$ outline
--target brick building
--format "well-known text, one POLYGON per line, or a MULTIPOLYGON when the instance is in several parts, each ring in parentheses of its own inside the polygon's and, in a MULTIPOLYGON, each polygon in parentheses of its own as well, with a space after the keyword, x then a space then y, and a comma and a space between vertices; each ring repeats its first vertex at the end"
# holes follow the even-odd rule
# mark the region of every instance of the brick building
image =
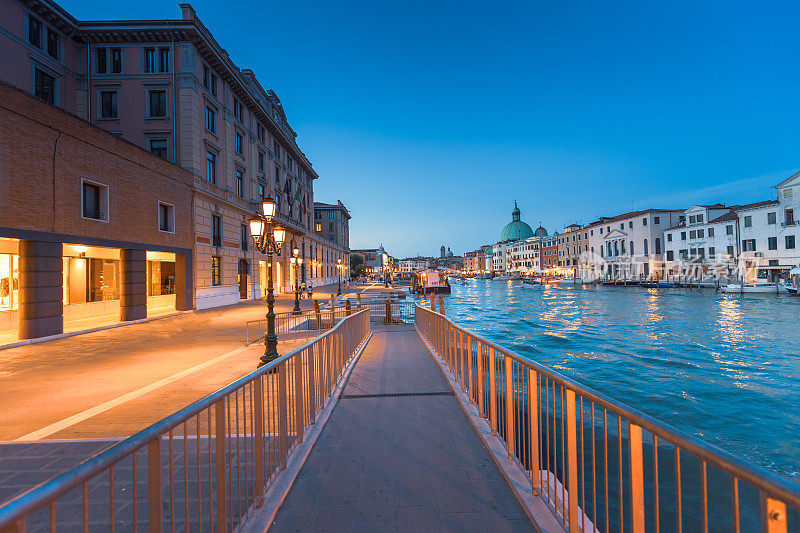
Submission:
POLYGON ((330 275, 343 250, 316 236, 312 223, 314 216, 313 186, 318 176, 296 142, 297 133, 290 126, 281 102, 274 91, 263 88, 252 71, 237 67, 189 4, 181 4, 180 20, 78 21, 51 0, 0 0, 0 54, 4 59, 0 78, 83 118, 189 171, 194 177, 194 261, 197 308, 204 308, 235 303, 242 299, 259 298, 266 292, 267 267, 266 256, 255 252, 246 225, 264 197, 274 197, 278 204, 277 220, 287 229, 285 250, 274 258, 273 272, 277 292, 289 291, 299 280, 314 277, 317 284, 332 281, 330 275), (289 267, 288 251, 296 247, 305 261, 298 273, 289 267))
POLYGON ((126 321, 144 318, 155 313, 193 308, 192 269, 192 174, 16 88, 0 82, 0 194, 7 200, 0 212, 0 331, 18 330, 18 338, 25 339, 62 333, 71 323, 104 318, 126 321))

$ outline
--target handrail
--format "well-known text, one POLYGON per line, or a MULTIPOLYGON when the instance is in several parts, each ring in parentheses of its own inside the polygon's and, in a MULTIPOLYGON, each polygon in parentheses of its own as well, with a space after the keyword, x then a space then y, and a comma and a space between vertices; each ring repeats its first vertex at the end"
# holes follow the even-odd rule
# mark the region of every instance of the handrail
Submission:
MULTIPOLYGON (((548 394, 546 416, 556 416, 556 385, 561 389, 562 417, 567 415, 569 428, 573 423, 583 432, 585 422, 584 401, 590 405, 592 412, 591 423, 595 423, 594 412, 596 406, 603 410, 604 429, 607 411, 619 418, 619 425, 609 428, 622 445, 623 419, 629 426, 628 440, 638 440, 638 448, 641 455, 641 430, 648 431, 653 437, 654 446, 662 439, 676 448, 690 453, 702 462, 704 474, 707 464, 725 472, 737 481, 744 481, 761 492, 768 501, 778 500, 778 511, 767 514, 766 519, 783 516, 784 526, 786 518, 785 505, 800 511, 800 485, 795 484, 702 440, 518 354, 457 325, 447 317, 419 304, 415 309, 416 323, 421 333, 449 367, 455 379, 478 405, 483 417, 489 418, 495 431, 503 440, 509 451, 521 464, 527 462, 534 487, 536 483, 531 452, 515 450, 519 443, 518 424, 526 425, 522 429, 531 441, 536 440, 532 425, 541 424, 540 413, 531 414, 526 420, 514 420, 520 411, 535 405, 542 409, 539 394, 548 394), (577 401, 580 401, 580 418, 573 412, 577 401), (488 394, 480 388, 490 388, 488 400, 482 396, 488 394), (488 380, 482 364, 489 365, 488 380), (506 373, 513 377, 509 384, 505 379, 506 373), (546 391, 542 393, 541 384, 543 379, 546 391), (520 397, 534 398, 533 403, 520 397), (505 419, 506 427, 499 427, 505 419)), ((561 465, 562 483, 560 490, 581 490, 576 481, 563 480, 564 471, 571 468, 561 465)), ((538 453, 548 457, 558 445, 555 441, 555 422, 553 422, 553 442, 547 444, 548 451, 538 453)), ((564 435, 562 418, 561 447, 570 435, 564 435)), ((557 514, 568 513, 566 509, 553 509, 557 514)), ((575 460, 582 455, 573 449, 575 460)), ((556 500, 554 506, 565 505, 556 500)), ((734 499, 738 503, 738 488, 734 499)), ((558 468, 553 475, 558 478, 558 468)))
MULTIPOLYGON (((0 505, 0 530, 17 525, 28 516, 111 468, 122 460, 133 455, 136 451, 148 446, 148 452, 168 434, 172 452, 172 431, 193 418, 197 418, 198 439, 200 435, 200 416, 208 410, 208 427, 211 428, 211 408, 217 408, 215 423, 219 424, 225 413, 218 408, 235 396, 236 406, 248 407, 246 386, 250 385, 250 407, 263 398, 263 378, 280 374, 279 394, 282 399, 280 422, 280 439, 288 439, 291 429, 301 441, 303 428, 313 421, 314 415, 326 398, 315 399, 314 392, 319 391, 328 396, 347 362, 366 338, 369 331, 369 310, 365 309, 343 318, 331 329, 221 389, 187 406, 99 453, 68 471, 55 477, 0 505), (288 365, 293 362, 291 371, 300 379, 291 384, 296 387, 294 401, 290 402, 285 388, 289 380, 288 365), (317 346, 322 357, 314 358, 313 350, 317 346), (297 423, 292 427, 291 416, 295 416, 297 423)), ((244 446, 258 446, 254 443, 265 435, 256 428, 264 428, 264 406, 260 412, 251 413, 253 437, 248 440, 246 434, 244 446)), ((238 452, 239 439, 237 410, 237 433, 225 432, 213 434, 217 445, 222 440, 224 462, 224 445, 235 438, 238 452)), ((251 455, 255 464, 264 453, 263 449, 251 455)), ((289 450, 284 441, 281 459, 285 462, 289 450)), ((209 431, 209 466, 211 460, 210 449, 212 436, 209 431)), ((198 447, 198 472, 201 467, 198 447)), ((170 455, 170 473, 172 473, 172 459, 170 455)), ((254 494, 254 503, 261 497, 254 494)), ((233 423, 228 412, 228 424, 233 423)), ((225 463, 217 465, 225 469, 225 463)), ((221 517, 217 509, 217 520, 221 517)), ((230 403, 225 406, 230 411, 230 403)), ((245 414, 245 432, 247 419, 245 414)))

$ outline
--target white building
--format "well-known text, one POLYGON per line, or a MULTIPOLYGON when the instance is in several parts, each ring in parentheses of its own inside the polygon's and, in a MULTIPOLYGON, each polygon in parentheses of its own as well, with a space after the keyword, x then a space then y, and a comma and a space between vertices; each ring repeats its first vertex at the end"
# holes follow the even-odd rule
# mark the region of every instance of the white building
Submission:
POLYGON ((588 231, 588 251, 584 250, 580 261, 581 277, 585 279, 631 279, 661 277, 665 268, 664 259, 663 233, 665 229, 676 226, 684 210, 647 209, 623 214, 613 217, 604 217, 584 228, 584 232, 588 231))
POLYGON ((524 240, 508 243, 506 247, 506 254, 507 258, 506 267, 506 272, 513 272, 528 273, 540 270, 540 253, 541 237, 531 237, 524 240))
POLYGON ((430 264, 430 260, 423 258, 409 258, 398 261, 398 272, 411 272, 415 271, 428 269, 430 264))

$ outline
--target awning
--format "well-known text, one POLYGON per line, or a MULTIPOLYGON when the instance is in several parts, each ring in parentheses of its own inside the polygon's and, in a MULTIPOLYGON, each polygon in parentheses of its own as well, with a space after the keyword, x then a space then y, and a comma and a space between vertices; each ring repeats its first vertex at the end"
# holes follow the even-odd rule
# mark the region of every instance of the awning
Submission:
POLYGON ((760 266, 754 267, 758 270, 790 270, 794 268, 794 266, 792 265, 785 266, 783 265, 770 265, 766 266, 760 266))

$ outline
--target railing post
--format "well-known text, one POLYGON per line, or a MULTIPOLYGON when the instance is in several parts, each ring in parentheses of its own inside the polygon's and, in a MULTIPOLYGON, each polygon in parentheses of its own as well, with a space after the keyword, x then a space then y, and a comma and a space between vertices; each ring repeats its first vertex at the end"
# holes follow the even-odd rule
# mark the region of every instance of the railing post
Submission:
POLYGON ((538 395, 538 376, 534 368, 528 367, 528 405, 530 425, 530 441, 531 481, 534 494, 539 494, 540 482, 540 467, 539 460, 540 454, 539 445, 540 438, 538 416, 538 408, 539 404, 538 395))
POLYGON ((494 348, 490 346, 488 350, 489 377, 488 392, 489 392, 490 408, 491 435, 496 435, 498 431, 498 424, 496 378, 496 361, 494 348))
POLYGON ((288 372, 286 367, 288 362, 286 360, 278 366, 278 425, 279 460, 281 463, 281 470, 285 469, 288 451, 288 427, 287 386, 288 372))
POLYGON ((148 443, 148 527, 149 531, 157 532, 161 532, 163 527, 162 512, 162 490, 161 467, 161 436, 159 436, 148 443))
POLYGON ((762 531, 765 533, 787 533, 788 529, 787 520, 787 513, 785 503, 769 497, 762 490, 761 494, 762 520, 762 531))
POLYGON ((472 350, 472 340, 469 334, 467 334, 467 356, 468 378, 468 384, 467 389, 468 391, 469 403, 472 403, 474 401, 473 392, 473 373, 472 350))
POLYGON ((439 295, 438 298, 439 309, 439 313, 444 316, 445 315, 445 311, 443 299, 443 296, 439 295))
POLYGON ((322 319, 318 300, 314 300, 314 308, 316 320, 316 329, 319 330, 323 329, 322 326, 322 319))
POLYGON ((304 408, 303 385, 303 350, 293 357, 295 380, 294 394, 295 398, 294 402, 295 408, 295 427, 297 442, 302 444, 304 431, 304 408))
POLYGON ((485 418, 484 399, 484 379, 483 360, 482 341, 477 339, 476 344, 477 379, 477 387, 478 391, 477 400, 478 413, 485 418))
POLYGON ((349 299, 346 299, 345 302, 345 312, 346 316, 350 316, 351 312, 351 304, 349 299))
POLYGON ((645 522, 643 468, 642 435, 642 427, 629 423, 629 447, 631 499, 631 531, 636 533, 645 531, 645 522))
POLYGON ((463 330, 459 329, 458 332, 459 336, 458 349, 459 369, 460 373, 460 383, 462 391, 465 391, 465 385, 464 378, 465 380, 464 369, 464 334, 463 330))
MULTIPOLYGON (((309 347, 308 370, 309 377, 308 381, 309 401, 309 424, 315 424, 316 406, 316 392, 317 387, 315 371, 316 361, 314 354, 315 354, 315 348, 318 344, 314 344, 309 347)), ((319 353, 319 349, 317 348, 316 352, 319 353)))
POLYGON ((385 311, 385 323, 387 324, 391 324, 392 320, 391 315, 391 299, 389 295, 388 294, 386 298, 385 311))
POLYGON ((361 309, 361 298, 360 293, 357 293, 356 295, 357 303, 357 307, 360 312, 361 309))
POLYGON ((575 394, 572 389, 566 389, 566 413, 567 435, 567 459, 568 463, 567 467, 568 482, 567 480, 569 529, 569 533, 578 533, 579 529, 578 512, 578 495, 579 491, 577 465, 577 444, 575 394))
POLYGON ((508 452, 508 459, 512 461, 515 457, 515 449, 516 445, 515 434, 514 398, 513 381, 513 360, 508 354, 504 354, 504 374, 506 422, 506 441, 508 452))
POLYGON ((258 507, 261 507, 263 501, 261 497, 264 487, 264 416, 263 393, 263 375, 259 375, 254 381, 253 393, 254 397, 254 413, 255 425, 254 432, 255 478, 258 502, 258 507))
POLYGON ((332 293, 330 297, 331 315, 331 321, 330 325, 328 329, 334 328, 333 327, 335 323, 335 302, 334 298, 335 298, 333 294, 332 293))
POLYGON ((227 515, 226 502, 227 498, 226 489, 226 477, 225 450, 226 428, 225 408, 226 398, 224 398, 215 403, 215 449, 216 483, 216 515, 217 531, 225 531, 227 528, 227 515))

